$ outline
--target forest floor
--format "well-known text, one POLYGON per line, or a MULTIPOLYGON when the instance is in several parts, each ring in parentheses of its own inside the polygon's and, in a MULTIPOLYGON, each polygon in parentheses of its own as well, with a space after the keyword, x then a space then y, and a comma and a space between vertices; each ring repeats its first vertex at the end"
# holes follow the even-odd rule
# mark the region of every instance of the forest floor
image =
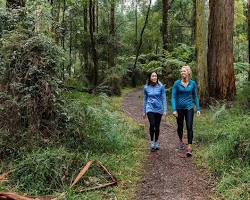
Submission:
MULTIPOLYGON (((195 155, 191 158, 187 158, 183 152, 176 152, 176 146, 178 141, 175 124, 163 119, 162 118, 159 141, 161 145, 161 149, 159 151, 153 152, 148 151, 147 159, 144 162, 144 167, 141 174, 142 178, 137 187, 136 192, 135 199, 142 200, 142 199, 159 200, 205 200, 209 198, 212 187, 212 181, 205 175, 204 170, 197 168, 194 163, 195 155)), ((141 90, 136 90, 136 91, 129 93, 125 98, 122 105, 122 110, 126 113, 138 123, 140 124, 144 124, 144 120, 142 118, 142 106, 143 98, 141 90)), ((148 132, 148 121, 147 123, 145 132, 148 132)))

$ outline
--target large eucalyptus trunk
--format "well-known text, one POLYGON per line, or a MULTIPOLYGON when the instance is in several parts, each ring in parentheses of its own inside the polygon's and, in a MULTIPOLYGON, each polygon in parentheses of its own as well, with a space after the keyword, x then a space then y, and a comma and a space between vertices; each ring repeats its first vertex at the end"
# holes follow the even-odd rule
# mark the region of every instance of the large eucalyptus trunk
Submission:
POLYGON ((209 23, 208 46, 208 82, 209 94, 211 98, 217 99, 221 99, 232 100, 235 95, 236 91, 234 70, 233 51, 233 31, 234 9, 234 0, 210 0, 209 3, 210 10, 209 23))
POLYGON ((205 105, 207 100, 207 62, 206 55, 207 57, 206 44, 206 32, 205 11, 205 0, 196 0, 196 15, 197 13, 196 20, 196 35, 195 39, 196 47, 196 56, 197 76, 198 88, 199 94, 199 98, 202 105, 205 105))
POLYGON ((167 51, 168 35, 168 15, 169 1, 167 0, 162 0, 162 6, 163 4, 162 11, 162 35, 163 45, 163 49, 167 51))

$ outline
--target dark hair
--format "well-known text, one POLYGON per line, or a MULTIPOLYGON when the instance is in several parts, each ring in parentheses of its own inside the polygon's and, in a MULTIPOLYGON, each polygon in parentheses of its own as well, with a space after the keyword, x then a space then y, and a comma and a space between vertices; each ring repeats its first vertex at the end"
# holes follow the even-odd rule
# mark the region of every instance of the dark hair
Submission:
POLYGON ((147 85, 150 85, 151 84, 151 80, 150 79, 152 74, 155 73, 156 73, 157 77, 157 85, 158 83, 158 75, 156 71, 152 71, 148 73, 147 78, 148 78, 147 81, 147 85))

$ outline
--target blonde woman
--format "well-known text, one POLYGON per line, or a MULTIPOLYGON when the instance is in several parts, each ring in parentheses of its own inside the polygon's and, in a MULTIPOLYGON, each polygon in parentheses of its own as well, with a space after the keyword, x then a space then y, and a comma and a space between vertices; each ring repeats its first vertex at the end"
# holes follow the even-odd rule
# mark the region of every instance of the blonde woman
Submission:
POLYGON ((179 142, 178 149, 183 150, 185 149, 185 145, 183 141, 183 128, 184 118, 185 118, 187 130, 188 142, 188 146, 186 150, 186 154, 188 157, 192 156, 192 152, 193 130, 193 118, 194 114, 193 103, 193 99, 196 106, 197 114, 199 117, 200 113, 200 109, 199 102, 197 94, 197 87, 195 81, 191 80, 191 78, 192 72, 190 67, 188 66, 183 66, 180 71, 181 76, 181 80, 176 80, 173 86, 172 91, 172 95, 171 99, 173 115, 176 117, 177 121, 177 127, 178 125, 177 131, 179 138, 179 142))

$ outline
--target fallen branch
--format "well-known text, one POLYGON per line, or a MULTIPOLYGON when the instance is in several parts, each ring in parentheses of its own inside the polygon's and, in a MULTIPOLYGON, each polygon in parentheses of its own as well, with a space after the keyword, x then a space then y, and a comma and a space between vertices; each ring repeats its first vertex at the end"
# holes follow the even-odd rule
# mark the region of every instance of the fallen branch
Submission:
MULTIPOLYGON (((105 188, 110 186, 114 186, 117 185, 117 180, 107 169, 99 160, 96 160, 97 165, 105 172, 107 173, 112 180, 112 182, 111 183, 107 183, 96 186, 91 188, 87 188, 78 190, 78 192, 83 192, 87 191, 100 189, 105 188)), ((91 165, 92 165, 94 161, 89 161, 83 168, 78 175, 73 183, 70 187, 71 188, 76 184, 87 171, 91 165)))
POLYGON ((81 178, 87 171, 93 162, 92 160, 88 162, 82 169, 78 175, 75 179, 73 183, 70 185, 70 188, 72 188, 81 178))
MULTIPOLYGON (((48 196, 30 197, 22 196, 15 193, 9 192, 0 192, 0 200, 57 200, 63 198, 65 198, 65 193, 60 194, 58 197, 52 196, 48 196)), ((90 188, 81 189, 75 192, 83 192, 87 191, 100 189, 105 188, 111 186, 117 185, 117 180, 108 170, 99 160, 96 160, 97 165, 105 172, 107 173, 112 180, 112 182, 103 184, 90 188)), ((83 176, 88 170, 93 163, 95 161, 91 160, 83 167, 73 182, 70 186, 70 188, 71 188, 76 185, 83 176)), ((12 172, 14 170, 10 171, 1 175, 0 176, 0 180, 5 180, 8 174, 12 172)))
POLYGON ((39 200, 37 199, 30 198, 22 196, 21 196, 17 194, 9 192, 1 192, 0 195, 0 200, 39 200))

